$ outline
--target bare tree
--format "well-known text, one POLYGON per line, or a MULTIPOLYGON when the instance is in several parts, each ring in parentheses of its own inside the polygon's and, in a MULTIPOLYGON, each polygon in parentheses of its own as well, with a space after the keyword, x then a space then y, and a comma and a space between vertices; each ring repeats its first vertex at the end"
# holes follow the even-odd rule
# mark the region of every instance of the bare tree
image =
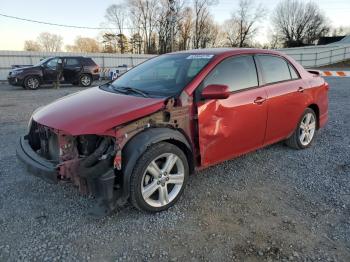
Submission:
POLYGON ((140 26, 140 34, 144 39, 145 53, 154 53, 154 35, 155 29, 157 22, 157 14, 159 10, 159 2, 156 0, 128 0, 129 4, 130 13, 132 17, 133 28, 134 27, 140 26))
POLYGON ((284 43, 284 46, 289 47, 313 44, 318 38, 327 34, 329 30, 326 17, 315 2, 303 2, 299 0, 283 0, 277 4, 277 5, 272 16, 272 22, 277 33, 284 43))
POLYGON ((76 52, 82 52, 95 53, 100 52, 100 46, 97 40, 96 40, 92 38, 78 36, 75 40, 74 43, 74 45, 67 45, 66 47, 67 51, 76 52))
POLYGON ((258 24, 261 20, 266 14, 265 10, 261 4, 255 4, 254 0, 240 0, 239 2, 238 9, 233 12, 231 19, 225 22, 224 28, 225 28, 226 33, 229 46, 245 47, 249 46, 249 42, 253 41, 253 37, 258 30, 258 24))
POLYGON ((158 45, 159 53, 164 53, 174 51, 173 49, 175 44, 176 38, 179 33, 179 26, 178 26, 181 21, 183 17, 182 16, 184 8, 184 4, 183 0, 174 0, 171 4, 169 0, 160 0, 159 3, 156 29, 158 34, 158 45))
POLYGON ((194 18, 194 23, 193 21, 194 26, 193 33, 193 47, 197 49, 201 47, 201 43, 205 37, 205 29, 208 18, 210 14, 208 6, 212 4, 212 0, 193 0, 194 18))
POLYGON ((125 42, 125 32, 124 34, 125 28, 125 24, 127 23, 128 19, 128 11, 125 3, 120 3, 122 4, 114 4, 108 7, 106 11, 105 17, 109 23, 116 27, 118 32, 116 33, 121 37, 117 38, 119 39, 120 52, 123 53, 128 49, 124 46, 125 42))
POLYGON ((48 52, 55 52, 60 51, 63 44, 63 40, 62 36, 54 34, 52 34, 47 32, 43 32, 38 36, 37 41, 40 45, 42 50, 48 52))
POLYGON ((27 51, 41 51, 41 47, 40 46, 36 41, 30 40, 26 40, 24 44, 24 50, 27 51))
POLYGON ((179 50, 185 50, 189 49, 190 45, 190 40, 192 35, 193 19, 193 11, 191 7, 186 7, 181 13, 181 19, 178 24, 178 28, 179 34, 178 36, 179 40, 179 50))

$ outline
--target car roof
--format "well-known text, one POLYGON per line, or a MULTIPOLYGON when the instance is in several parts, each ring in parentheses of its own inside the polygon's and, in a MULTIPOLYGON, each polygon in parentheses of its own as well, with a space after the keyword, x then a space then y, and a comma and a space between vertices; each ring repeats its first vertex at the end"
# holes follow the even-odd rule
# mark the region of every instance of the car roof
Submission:
POLYGON ((205 49, 197 49, 181 51, 172 53, 173 54, 187 53, 188 54, 212 54, 216 55, 229 54, 233 54, 231 55, 245 53, 266 54, 270 54, 283 55, 282 53, 277 51, 265 49, 249 48, 207 48, 205 49))

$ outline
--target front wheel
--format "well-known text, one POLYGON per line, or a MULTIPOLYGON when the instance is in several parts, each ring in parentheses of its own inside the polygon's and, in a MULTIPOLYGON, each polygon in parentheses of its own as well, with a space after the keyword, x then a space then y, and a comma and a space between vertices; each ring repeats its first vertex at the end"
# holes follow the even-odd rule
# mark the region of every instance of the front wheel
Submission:
POLYGON ((36 76, 29 76, 25 78, 24 83, 24 88, 27 89, 35 90, 39 88, 40 84, 40 81, 38 77, 36 76))
POLYGON ((301 118, 296 129, 292 135, 286 140, 286 144, 291 147, 297 149, 302 149, 306 148, 310 146, 314 138, 316 132, 317 120, 315 112, 311 109, 307 108, 301 118))
POLYGON ((131 178, 130 196, 132 204, 137 208, 144 211, 153 212, 157 212, 165 210, 174 205, 178 200, 182 194, 189 174, 189 168, 187 159, 183 151, 176 146, 166 142, 161 142, 150 147, 139 159, 133 171, 131 178))

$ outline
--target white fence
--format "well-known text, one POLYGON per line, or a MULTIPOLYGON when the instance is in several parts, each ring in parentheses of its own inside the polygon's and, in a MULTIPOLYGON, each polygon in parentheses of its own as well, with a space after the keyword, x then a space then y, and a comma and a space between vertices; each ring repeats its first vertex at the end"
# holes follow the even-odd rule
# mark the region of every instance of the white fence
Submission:
POLYGON ((314 46, 300 47, 296 48, 292 48, 278 49, 280 51, 292 57, 306 68, 310 68, 315 67, 327 65, 344 61, 345 60, 350 59, 350 44, 344 44, 340 45, 332 44, 333 45, 314 46))
POLYGON ((7 76, 12 65, 34 65, 40 62, 40 59, 53 56, 82 56, 91 57, 102 69, 113 68, 123 65, 127 65, 128 67, 132 67, 154 56, 152 55, 145 55, 123 54, 116 54, 94 53, 82 53, 60 52, 37 52, 15 51, 0 51, 0 80, 6 80, 7 76))
MULTIPOLYGON (((39 63, 40 59, 52 56, 85 56, 90 57, 103 69, 114 68, 125 64, 129 67, 132 67, 154 56, 152 55, 143 55, 121 54, 89 53, 78 53, 56 52, 52 53, 48 52, 37 52, 15 51, 0 51, 0 80, 5 80, 12 65, 33 65, 39 63)), ((292 57, 306 68, 318 67, 335 63, 350 59, 350 44, 332 44, 334 45, 314 46, 279 49, 278 50, 292 57)))

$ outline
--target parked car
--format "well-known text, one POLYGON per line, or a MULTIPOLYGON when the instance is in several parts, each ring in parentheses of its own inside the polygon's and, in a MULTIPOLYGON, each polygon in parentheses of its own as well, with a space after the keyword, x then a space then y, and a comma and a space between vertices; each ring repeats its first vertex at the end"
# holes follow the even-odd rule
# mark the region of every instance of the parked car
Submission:
POLYGON ((58 68, 59 62, 62 62, 62 75, 60 79, 60 83, 68 83, 85 87, 90 86, 94 80, 99 80, 99 67, 91 58, 79 56, 73 57, 52 57, 42 60, 37 65, 12 69, 9 73, 8 77, 8 81, 11 85, 22 86, 26 89, 35 89, 39 88, 41 84, 50 84, 57 82, 59 70, 58 68))
POLYGON ((162 55, 147 61, 125 73, 115 81, 68 96, 35 111, 29 122, 28 134, 20 138, 16 154, 34 175, 53 182, 70 181, 84 193, 95 195, 99 201, 92 214, 106 214, 129 200, 137 209, 153 212, 165 210, 176 203, 183 192, 189 175, 196 171, 280 141, 295 149, 305 149, 312 144, 317 130, 326 124, 328 117, 328 84, 315 72, 310 73, 288 56, 275 51, 252 49, 204 49, 162 55))

